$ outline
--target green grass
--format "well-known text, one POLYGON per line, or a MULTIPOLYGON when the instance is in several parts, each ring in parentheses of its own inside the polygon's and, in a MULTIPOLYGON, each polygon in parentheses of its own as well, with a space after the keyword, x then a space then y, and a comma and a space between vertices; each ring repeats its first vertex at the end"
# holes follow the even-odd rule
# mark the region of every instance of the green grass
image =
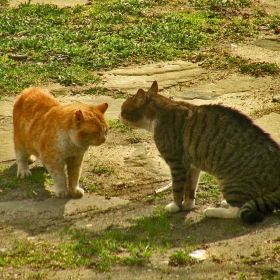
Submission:
POLYGON ((132 128, 127 126, 123 124, 118 120, 108 120, 109 125, 110 129, 115 129, 121 132, 125 132, 133 130, 132 129, 132 128))
POLYGON ((144 217, 136 220, 132 226, 126 229, 120 229, 116 228, 99 233, 95 233, 88 230, 74 230, 67 228, 61 231, 60 236, 61 239, 59 243, 53 243, 42 240, 34 239, 21 239, 15 240, 11 247, 5 249, 0 251, 0 267, 11 267, 18 268, 22 266, 27 266, 35 270, 44 271, 44 269, 53 269, 51 270, 81 267, 85 268, 90 268, 101 271, 109 271, 112 265, 117 264, 128 266, 143 265, 149 262, 152 254, 155 249, 165 249, 170 247, 169 239, 172 231, 172 226, 167 213, 161 211, 157 211, 150 217, 144 217))
POLYGON ((92 169, 91 171, 95 174, 99 175, 104 174, 110 175, 110 174, 114 173, 114 168, 112 167, 106 166, 101 163, 97 163, 92 169))
POLYGON ((193 258, 189 255, 196 247, 190 247, 183 250, 182 249, 174 251, 171 255, 169 259, 169 265, 172 266, 190 266, 198 262, 197 261, 197 260, 193 258))
POLYGON ((217 184, 217 180, 212 176, 207 173, 202 173, 200 177, 200 179, 197 192, 196 195, 197 199, 202 200, 203 203, 207 201, 213 203, 214 200, 216 202, 221 193, 219 188, 217 184))
MULTIPOLYGON (((20 92, 23 88, 33 85, 39 85, 49 82, 55 82, 68 86, 94 84, 100 79, 93 73, 100 70, 107 70, 118 67, 150 61, 172 60, 180 58, 198 61, 213 61, 218 45, 225 41, 234 42, 258 35, 258 26, 265 26, 271 30, 280 25, 280 18, 276 16, 270 16, 257 7, 257 2, 244 0, 234 1, 188 1, 193 5, 193 9, 187 9, 185 1, 148 1, 128 0, 124 2, 120 0, 96 0, 91 5, 62 8, 52 5, 44 5, 22 4, 18 7, 11 7, 0 10, 1 15, 0 20, 0 55, 0 83, 1 93, 11 94, 20 92), (250 13, 250 18, 246 19, 241 9, 245 7, 250 13)), ((267 74, 271 74, 272 65, 260 70, 267 74)), ((103 89, 97 88, 87 93, 102 93, 103 89)))
POLYGON ((0 166, 0 178, 1 176, 0 185, 0 198, 5 196, 6 194, 10 193, 14 190, 19 189, 21 190, 21 196, 28 198, 35 197, 39 195, 45 195, 49 193, 45 188, 45 184, 53 185, 53 181, 51 177, 44 168, 35 166, 31 168, 31 172, 32 172, 31 176, 24 178, 17 178, 17 173, 15 164, 14 166, 8 167, 4 166, 0 166))
MULTIPOLYGON (((49 179, 49 176, 43 168, 33 168, 32 171, 32 175, 28 177, 23 179, 21 178, 17 178, 16 173, 16 169, 7 167, 0 166, 0 174, 1 178, 0 185, 0 195, 5 194, 11 190, 21 187, 44 182, 47 179, 49 179)), ((34 194, 34 193, 35 192, 30 189, 27 191, 34 194)))

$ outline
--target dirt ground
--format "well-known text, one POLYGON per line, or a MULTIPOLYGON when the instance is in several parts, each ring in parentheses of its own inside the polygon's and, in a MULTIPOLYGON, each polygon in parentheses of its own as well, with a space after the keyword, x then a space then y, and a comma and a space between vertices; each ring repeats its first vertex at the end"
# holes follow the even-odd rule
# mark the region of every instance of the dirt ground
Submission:
MULTIPOLYGON (((91 148, 86 155, 81 178, 81 186, 87 191, 82 199, 55 199, 53 186, 43 181, 31 189, 27 187, 14 189, 0 196, 0 251, 9 246, 13 240, 24 237, 42 240, 53 240, 58 233, 66 227, 77 229, 89 228, 98 232, 114 227, 129 228, 137 218, 152 215, 156 208, 163 207, 172 200, 171 190, 155 197, 155 190, 170 183, 169 169, 160 157, 150 134, 142 130, 135 129, 121 132, 119 128, 112 128, 106 143, 99 147, 91 148), (106 171, 99 173, 93 172, 94 167, 106 167, 106 171)), ((188 212, 181 212, 171 215, 173 247, 162 254, 158 253, 152 255, 150 263, 143 266, 113 266, 111 272, 98 272, 93 269, 68 269, 49 272, 45 279, 112 279, 116 280, 129 279, 280 279, 280 213, 278 212, 266 219, 262 224, 248 225, 237 219, 230 220, 208 219, 203 217, 203 210, 210 205, 219 205, 222 198, 210 198, 199 194, 194 211, 188 212), (198 245, 205 253, 205 260, 189 266, 173 267, 168 265, 168 258, 174 250, 182 248, 186 242, 190 245, 198 245)), ((161 87, 161 94, 197 104, 218 103, 238 109, 256 119, 271 112, 279 112, 279 104, 271 102, 274 96, 280 95, 280 78, 266 77, 255 78, 220 72, 211 73, 205 72, 193 77, 191 81, 178 81, 178 83, 161 87)), ((254 44, 248 43, 243 46, 238 46, 231 51, 239 54, 251 52, 251 58, 258 60, 261 55, 263 60, 273 58, 279 63, 279 52, 271 50, 258 49, 259 55, 254 44)), ((12 268, 0 266, 0 279, 29 279, 30 267, 12 268)), ((82 89, 76 88, 72 96, 62 95, 57 97, 65 102, 79 98, 83 99, 82 89)), ((15 160, 0 162, 0 166, 8 166, 16 173, 15 160)), ((271 12, 276 11, 280 1, 271 1, 271 12)), ((111 73, 104 73, 103 85, 110 82, 111 73)), ((33 170, 42 168, 38 162, 32 165, 33 170)), ((150 81, 146 81, 143 86, 146 90, 150 81)), ((112 89, 111 93, 113 96, 117 89, 112 89)), ((202 193, 204 188, 199 188, 198 193, 202 193)), ((8 117, 3 121, 11 121, 8 117)))

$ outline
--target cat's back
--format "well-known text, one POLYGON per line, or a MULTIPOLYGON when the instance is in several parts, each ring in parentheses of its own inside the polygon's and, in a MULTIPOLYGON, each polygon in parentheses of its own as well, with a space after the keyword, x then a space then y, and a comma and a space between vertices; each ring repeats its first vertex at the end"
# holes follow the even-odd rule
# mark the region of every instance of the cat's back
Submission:
POLYGON ((197 164, 204 170, 221 178, 226 174, 233 174, 231 168, 235 167, 236 172, 240 171, 236 166, 242 166, 242 170, 243 174, 263 172, 264 168, 269 168, 268 173, 274 173, 279 179, 280 157, 280 149, 278 144, 249 118, 247 116, 236 110, 218 105, 204 105, 195 107, 194 113, 185 126, 186 127, 185 136, 185 145, 191 153, 197 164))
POLYGON ((32 87, 24 90, 23 91, 17 99, 14 104, 14 118, 16 118, 20 113, 20 115, 24 114, 25 118, 29 118, 28 116, 41 115, 45 114, 50 108, 60 105, 59 101, 54 98, 47 90, 40 88, 36 87, 32 87))

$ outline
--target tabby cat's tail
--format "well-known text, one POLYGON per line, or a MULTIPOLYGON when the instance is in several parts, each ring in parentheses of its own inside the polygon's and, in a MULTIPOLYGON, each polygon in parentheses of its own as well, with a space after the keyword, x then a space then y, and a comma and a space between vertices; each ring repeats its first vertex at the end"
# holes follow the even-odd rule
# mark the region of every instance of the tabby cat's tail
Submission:
POLYGON ((240 209, 239 214, 242 220, 248 223, 255 223, 264 221, 265 215, 273 214, 271 213, 275 210, 276 210, 280 209, 280 188, 274 192, 267 195, 261 198, 257 198, 247 202, 240 209))

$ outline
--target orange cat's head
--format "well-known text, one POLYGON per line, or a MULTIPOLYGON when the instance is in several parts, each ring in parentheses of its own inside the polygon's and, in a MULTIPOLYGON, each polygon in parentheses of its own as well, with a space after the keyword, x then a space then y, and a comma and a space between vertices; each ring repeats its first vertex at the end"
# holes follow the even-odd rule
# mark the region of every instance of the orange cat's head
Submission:
POLYGON ((75 141, 77 145, 81 147, 96 146, 100 145, 106 141, 107 134, 109 127, 107 122, 104 117, 104 114, 108 107, 108 103, 104 103, 97 106, 89 106, 82 104, 78 107, 80 108, 75 111, 73 118, 74 117, 75 128, 74 129, 75 141))

